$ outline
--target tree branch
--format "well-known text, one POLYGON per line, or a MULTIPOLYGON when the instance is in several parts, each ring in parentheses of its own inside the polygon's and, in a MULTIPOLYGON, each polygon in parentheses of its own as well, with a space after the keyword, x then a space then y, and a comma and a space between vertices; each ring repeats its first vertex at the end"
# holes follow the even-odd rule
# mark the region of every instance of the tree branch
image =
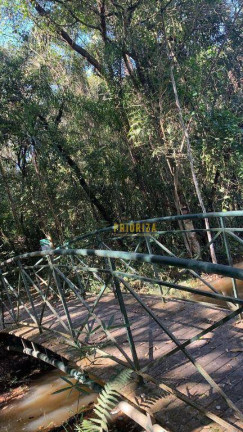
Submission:
MULTIPOLYGON (((113 223, 110 215, 110 211, 107 211, 87 182, 82 173, 78 165, 74 159, 68 154, 66 150, 60 142, 52 143, 55 151, 59 154, 76 176, 80 185, 86 194, 88 198, 90 203, 96 208, 103 219, 111 225, 113 223)), ((44 126, 45 130, 49 131, 49 125, 47 119, 43 115, 39 114, 38 116, 44 126)), ((57 116, 55 122, 56 128, 60 122, 63 112, 63 105, 61 105, 57 116)))
POLYGON ((107 39, 106 19, 105 10, 105 0, 102 0, 98 2, 99 6, 100 17, 101 25, 101 32, 103 40, 106 41, 107 39))
POLYGON ((31 0, 31 3, 33 3, 36 10, 40 16, 44 17, 48 17, 49 20, 56 28, 57 33, 61 35, 61 36, 64 40, 72 49, 78 53, 83 57, 103 76, 104 72, 102 65, 84 48, 75 42, 67 32, 54 21, 50 18, 50 13, 43 8, 37 1, 33 0, 31 0))
POLYGON ((61 121, 63 113, 64 106, 64 102, 62 102, 59 109, 58 113, 55 119, 55 125, 58 126, 61 121))
MULTIPOLYGON (((96 30, 101 31, 101 28, 98 26, 93 25, 85 22, 82 20, 68 7, 66 5, 62 0, 53 0, 57 3, 61 4, 65 9, 65 10, 69 12, 70 14, 76 21, 77 22, 87 27, 88 28, 96 30)), ((96 15, 98 12, 99 11, 95 11, 96 15)))
POLYGON ((104 73, 102 65, 85 49, 75 42, 70 36, 64 29, 60 29, 60 34, 62 37, 72 49, 78 53, 82 56, 102 75, 104 73))
POLYGON ((174 0, 169 0, 161 9, 161 13, 163 13, 167 8, 174 0))

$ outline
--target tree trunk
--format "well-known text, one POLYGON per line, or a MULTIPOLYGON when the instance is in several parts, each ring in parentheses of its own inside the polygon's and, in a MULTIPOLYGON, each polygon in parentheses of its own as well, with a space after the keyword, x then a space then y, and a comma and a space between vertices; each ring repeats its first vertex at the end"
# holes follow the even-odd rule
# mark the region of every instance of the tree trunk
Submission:
MULTIPOLYGON (((52 144, 54 149, 62 158, 68 165, 75 174, 77 178, 80 185, 85 192, 91 204, 97 209, 99 213, 105 221, 112 225, 113 223, 112 219, 102 204, 91 189, 87 183, 77 163, 73 160, 60 143, 52 144)), ((57 128, 59 124, 63 113, 63 105, 61 105, 57 116, 55 122, 57 128)), ((39 114, 39 118, 43 123, 46 130, 49 130, 49 125, 47 121, 44 116, 39 114)))
POLYGON ((34 149, 33 158, 33 163, 35 171, 39 180, 39 185, 44 197, 45 197, 52 214, 55 224, 57 234, 60 242, 63 242, 64 237, 63 236, 63 232, 61 224, 53 207, 52 202, 50 198, 45 185, 45 181, 40 171, 39 164, 38 164, 36 151, 34 149))
POLYGON ((2 163, 0 159, 0 172, 5 188, 9 201, 12 213, 15 223, 17 230, 18 228, 19 233, 23 234, 26 240, 26 238, 25 231, 23 226, 18 215, 18 212, 13 199, 10 188, 8 184, 8 180, 7 180, 5 171, 2 163))
POLYGON ((78 179, 80 185, 85 192, 88 197, 90 202, 98 211, 102 217, 105 221, 112 225, 113 223, 112 219, 104 207, 89 186, 84 178, 82 173, 79 167, 73 159, 67 154, 65 150, 61 144, 57 144, 56 147, 57 148, 59 153, 75 174, 78 179))
MULTIPOLYGON (((194 165, 194 161, 192 153, 191 148, 190 140, 188 131, 184 121, 182 110, 179 99, 174 75, 172 59, 172 55, 170 52, 168 41, 167 39, 165 26, 163 16, 162 18, 163 28, 165 40, 167 55, 168 59, 170 63, 170 73, 171 79, 175 100, 176 105, 178 112, 181 126, 186 143, 187 147, 187 155, 190 166, 193 181, 196 192, 197 197, 203 213, 206 213, 206 210, 202 196, 195 171, 194 165)), ((212 241, 212 236, 210 230, 209 220, 205 217, 205 226, 207 230, 207 235, 209 243, 212 241)), ((210 252, 211 258, 213 263, 217 263, 215 251, 213 243, 210 243, 210 252)))

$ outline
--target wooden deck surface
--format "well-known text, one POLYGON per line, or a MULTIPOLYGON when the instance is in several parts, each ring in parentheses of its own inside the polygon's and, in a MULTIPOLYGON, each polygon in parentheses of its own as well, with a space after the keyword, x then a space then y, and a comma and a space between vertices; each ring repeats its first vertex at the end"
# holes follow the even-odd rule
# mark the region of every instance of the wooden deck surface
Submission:
MULTIPOLYGON (((140 363, 142 367, 150 361, 151 365, 147 372, 155 378, 158 383, 164 383, 176 388, 192 399, 224 419, 234 424, 239 430, 243 430, 243 426, 222 398, 211 389, 209 385, 181 352, 173 355, 157 366, 151 363, 164 353, 170 350, 176 346, 161 329, 147 314, 131 296, 127 294, 124 298, 129 318, 132 323, 132 331, 135 342, 140 363)), ((199 340, 189 345, 188 350, 215 380, 242 412, 243 408, 243 324, 232 319, 230 322, 215 330, 199 340)), ((158 389, 151 384, 144 387, 133 384, 124 389, 126 397, 155 415, 157 421, 163 426, 172 431, 194 432, 219 431, 224 430, 175 397, 158 389)), ((181 343, 200 332, 228 314, 226 310, 185 301, 173 300, 162 303, 160 296, 141 294, 142 298, 146 303, 176 336, 181 343)), ((106 380, 113 375, 117 366, 112 360, 91 357, 89 361, 85 360, 80 361, 80 354, 59 337, 54 338, 53 333, 47 331, 40 335, 37 330, 29 327, 22 327, 9 332, 23 338, 34 341, 74 362, 80 364, 90 372, 106 380)), ((101 298, 95 312, 103 322, 108 323, 111 316, 115 315, 113 325, 122 324, 122 318, 118 303, 111 293, 101 298)), ((68 298, 68 307, 74 327, 78 329, 87 315, 87 309, 79 304, 76 299, 68 298)), ((131 356, 125 328, 112 329, 112 334, 127 354, 131 356)), ((55 330, 64 331, 49 309, 46 308, 43 324, 55 330)), ((87 339, 90 344, 104 341, 104 333, 99 329, 87 339)), ((108 345, 103 350, 124 360, 126 360, 115 345, 108 345)), ((61 303, 55 306, 66 323, 66 319, 61 303)), ((28 316, 22 308, 20 312, 22 320, 28 321, 28 316)), ((95 298, 89 297, 86 302, 91 306, 95 298)), ((89 325, 97 326, 91 317, 89 325)), ((80 340, 85 340, 84 334, 80 340)))

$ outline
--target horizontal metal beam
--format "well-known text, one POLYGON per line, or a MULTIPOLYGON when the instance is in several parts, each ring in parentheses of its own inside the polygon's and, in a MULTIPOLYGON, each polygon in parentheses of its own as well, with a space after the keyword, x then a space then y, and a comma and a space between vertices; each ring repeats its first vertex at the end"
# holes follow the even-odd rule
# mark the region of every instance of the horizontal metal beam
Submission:
POLYGON ((70 255, 85 256, 119 259, 135 261, 145 263, 154 263, 163 266, 170 266, 200 271, 211 274, 217 274, 243 280, 243 269, 219 264, 214 264, 203 261, 199 261, 192 259, 188 259, 164 256, 129 252, 104 250, 82 249, 54 249, 56 250, 31 252, 15 257, 9 259, 1 263, 0 262, 0 267, 3 267, 13 263, 21 259, 43 256, 66 256, 70 255))
MULTIPOLYGON (((194 214, 180 215, 167 216, 141 220, 123 221, 122 223, 126 224, 147 223, 155 223, 172 221, 185 220, 190 220, 210 218, 225 217, 243 217, 243 210, 239 211, 216 212, 194 214)), ((85 239, 91 236, 94 236, 102 233, 109 232, 114 230, 114 224, 113 226, 102 228, 80 236, 78 236, 64 243, 64 245, 67 246, 77 241, 85 239)))

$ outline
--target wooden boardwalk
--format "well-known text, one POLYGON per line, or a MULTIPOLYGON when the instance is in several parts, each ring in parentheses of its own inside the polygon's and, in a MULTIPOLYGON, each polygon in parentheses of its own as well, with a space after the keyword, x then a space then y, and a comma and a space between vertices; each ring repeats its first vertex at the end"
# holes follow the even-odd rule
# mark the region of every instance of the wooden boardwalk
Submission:
MULTIPOLYGON (((166 359, 158 365, 152 365, 156 359, 176 346, 169 338, 128 293, 123 295, 129 317, 139 360, 142 367, 152 361, 147 371, 159 383, 163 383, 175 388, 214 413, 236 426, 239 430, 243 430, 243 426, 221 396, 213 390, 183 353, 179 352, 166 359)), ((188 351, 206 370, 236 405, 239 409, 243 411, 243 324, 236 320, 232 320, 188 346, 188 351)), ((168 430, 173 431, 193 432, 220 431, 226 430, 202 416, 194 409, 170 394, 157 389, 152 383, 142 387, 138 384, 133 383, 124 390, 125 396, 141 407, 154 414, 157 421, 168 430)), ((220 319, 228 315, 229 311, 210 306, 205 306, 187 301, 173 300, 162 303, 160 296, 140 294, 142 299, 171 330, 181 343, 194 336, 220 319)), ((110 379, 118 365, 110 359, 90 356, 89 360, 80 360, 80 352, 68 345, 62 337, 56 337, 48 330, 39 335, 38 330, 28 326, 18 327, 8 332, 37 343, 82 366, 89 372, 104 380, 110 379)), ((122 325, 122 317, 118 303, 111 293, 101 298, 95 310, 97 316, 107 324, 113 315, 115 320, 111 325, 122 325)), ((75 298, 69 297, 68 302, 68 308, 74 327, 78 329, 87 315, 87 309, 79 304, 75 298)), ((121 327, 110 330, 118 343, 129 356, 131 355, 125 328, 121 327)), ((43 326, 59 331, 63 331, 61 326, 49 310, 45 310, 43 326)), ((99 329, 88 337, 82 334, 81 340, 91 345, 98 342, 101 344, 105 341, 103 332, 99 329)), ((123 360, 123 356, 115 345, 107 345, 103 350, 123 360)), ((29 319, 24 309, 20 309, 21 320, 27 323, 29 319)), ((67 321, 60 301, 60 309, 57 301, 55 308, 60 311, 63 321, 67 321)), ((87 302, 91 307, 95 298, 87 297, 87 302)), ((91 319, 90 324, 94 328, 98 325, 91 319)))

